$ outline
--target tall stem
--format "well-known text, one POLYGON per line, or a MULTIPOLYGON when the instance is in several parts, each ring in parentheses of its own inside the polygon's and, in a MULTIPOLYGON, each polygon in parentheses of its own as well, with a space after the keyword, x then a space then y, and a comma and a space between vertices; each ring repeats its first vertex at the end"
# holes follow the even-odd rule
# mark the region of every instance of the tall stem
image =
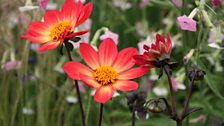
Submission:
POLYGON ((172 109, 172 116, 177 116, 176 107, 174 93, 172 85, 171 77, 170 72, 170 68, 169 67, 165 65, 164 68, 166 74, 169 82, 170 94, 171 98, 171 102, 172 106, 171 105, 172 109))
MULTIPOLYGON (((78 98, 78 100, 80 108, 82 120, 82 126, 86 126, 85 123, 85 116, 83 108, 82 101, 79 88, 78 83, 78 81, 76 80, 74 80, 77 94, 78 98)), ((69 58, 70 61, 73 61, 69 48, 66 43, 65 45, 67 52, 67 54, 69 58)))
POLYGON ((191 96, 193 91, 194 83, 194 78, 193 76, 191 83, 190 88, 186 97, 185 100, 184 108, 183 108, 180 119, 183 120, 185 114, 187 110, 191 96))
POLYGON ((99 117, 98 126, 101 126, 102 121, 103 109, 103 104, 101 102, 100 107, 100 113, 99 117))
POLYGON ((135 108, 136 102, 134 102, 134 104, 132 112, 132 126, 135 126, 135 108))

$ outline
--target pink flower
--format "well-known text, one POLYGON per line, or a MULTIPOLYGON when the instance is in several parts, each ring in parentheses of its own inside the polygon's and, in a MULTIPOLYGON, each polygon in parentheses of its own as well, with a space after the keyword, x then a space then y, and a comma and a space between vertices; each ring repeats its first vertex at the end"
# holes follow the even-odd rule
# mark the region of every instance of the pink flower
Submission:
POLYGON ((18 23, 22 25, 26 25, 30 22, 31 18, 27 13, 20 13, 22 12, 18 13, 18 23))
POLYGON ((100 36, 100 40, 104 40, 108 38, 111 38, 117 45, 118 43, 119 35, 113 32, 108 30, 109 31, 107 31, 102 35, 100 36))
POLYGON ((85 93, 86 93, 86 90, 82 81, 78 81, 78 85, 80 90, 80 92, 85 93))
POLYGON ((197 117, 190 120, 190 123, 194 123, 203 122, 206 120, 206 116, 203 114, 202 114, 197 117))
POLYGON ((35 43, 31 43, 30 48, 34 51, 38 51, 38 49, 40 46, 40 45, 35 43))
POLYGON ((49 1, 47 0, 38 0, 40 8, 45 11, 47 7, 47 5, 49 1))
POLYGON ((172 1, 176 6, 180 8, 181 6, 182 8, 182 2, 183 4, 182 0, 172 0, 172 1))
MULTIPOLYGON (((91 19, 87 19, 87 21, 83 23, 83 24, 78 27, 79 30, 83 30, 88 29, 90 31, 91 31, 92 21, 91 19)), ((90 36, 90 32, 87 33, 82 36, 81 35, 81 40, 79 41, 85 42, 89 42, 90 36)))
POLYGON ((177 22, 178 24, 182 30, 188 30, 186 31, 196 32, 196 21, 190 18, 185 15, 183 16, 181 16, 177 18, 177 22))
POLYGON ((149 4, 150 0, 141 0, 140 4, 139 5, 140 8, 144 8, 145 7, 149 4))
POLYGON ((142 55, 145 51, 143 47, 144 47, 144 45, 150 46, 150 42, 146 39, 147 40, 144 40, 138 43, 138 47, 140 55, 141 53, 142 55))
POLYGON ((147 22, 143 22, 140 21, 136 22, 135 27, 137 34, 141 36, 146 36, 148 33, 148 29, 147 22))
POLYGON ((20 61, 10 61, 6 63, 5 63, 3 67, 3 69, 5 69, 7 71, 13 70, 17 70, 21 68, 22 62, 20 61))
POLYGON ((221 5, 221 0, 212 0, 213 7, 214 6, 216 6, 217 7, 221 5))
POLYGON ((173 77, 171 77, 172 87, 174 91, 180 90, 178 89, 185 90, 186 89, 185 85, 180 83, 173 77))

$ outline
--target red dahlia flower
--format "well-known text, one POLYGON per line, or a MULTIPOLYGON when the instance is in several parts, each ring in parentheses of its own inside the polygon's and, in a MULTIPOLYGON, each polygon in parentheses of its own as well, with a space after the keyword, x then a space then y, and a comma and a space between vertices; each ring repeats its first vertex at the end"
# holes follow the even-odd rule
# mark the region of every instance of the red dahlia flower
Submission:
POLYGON ((54 49, 63 43, 65 39, 67 39, 75 37, 75 36, 84 34, 89 31, 87 30, 78 32, 74 32, 75 28, 79 25, 81 24, 88 19, 91 14, 92 10, 92 3, 89 3, 84 6, 83 5, 79 0, 77 3, 72 0, 66 0, 66 1, 63 5, 61 11, 55 10, 51 10, 47 11, 44 17, 44 21, 39 21, 33 22, 29 24, 29 28, 25 32, 26 35, 21 37, 27 39, 35 43, 41 44, 45 44, 39 48, 38 51, 42 52, 43 51, 54 49))
POLYGON ((124 49, 118 53, 117 47, 114 41, 110 38, 106 39, 100 44, 98 54, 89 44, 85 43, 80 43, 80 53, 86 64, 90 67, 86 67, 86 66, 78 62, 67 62, 63 67, 64 71, 66 72, 69 77, 75 80, 81 80, 87 85, 96 89, 94 97, 95 101, 102 103, 107 102, 114 94, 115 90, 126 91, 134 90, 138 88, 138 84, 130 79, 134 79, 143 75, 148 72, 148 69, 140 67, 136 68, 132 68, 135 64, 132 57, 138 53, 136 49, 131 47, 124 49))
POLYGON ((145 51, 143 55, 135 55, 134 58, 137 64, 141 66, 145 66, 149 68, 152 67, 157 67, 156 64, 159 63, 159 62, 170 58, 170 56, 172 49, 172 45, 171 40, 169 34, 166 34, 167 40, 164 39, 162 35, 158 34, 156 36, 156 42, 150 46, 144 45, 144 49, 145 51))

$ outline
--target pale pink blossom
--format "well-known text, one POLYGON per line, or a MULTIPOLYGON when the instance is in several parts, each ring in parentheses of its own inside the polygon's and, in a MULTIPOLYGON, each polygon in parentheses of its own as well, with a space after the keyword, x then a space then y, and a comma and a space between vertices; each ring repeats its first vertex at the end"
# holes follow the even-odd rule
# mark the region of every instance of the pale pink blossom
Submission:
POLYGON ((21 68, 22 62, 20 61, 9 61, 5 63, 3 67, 4 70, 8 71, 15 70, 19 70, 21 68))
POLYGON ((149 4, 150 0, 141 0, 140 4, 139 5, 140 8, 144 8, 145 7, 149 4))
POLYGON ((145 51, 143 47, 144 47, 144 45, 150 46, 150 42, 146 39, 147 40, 144 40, 138 43, 138 47, 140 55, 141 53, 142 55, 145 51))
POLYGON ((36 52, 40 46, 40 45, 35 43, 31 43, 30 47, 31 47, 32 50, 36 52))
POLYGON ((83 3, 87 2, 85 1, 87 0, 76 0, 77 2, 80 1, 83 3))
POLYGON ((223 41, 224 41, 224 34, 222 33, 218 33, 217 30, 212 29, 209 34, 208 44, 209 42, 208 46, 214 48, 219 49, 223 49, 224 47, 219 44, 220 43, 223 41), (217 35, 220 34, 222 35, 217 35))
POLYGON ((130 8, 132 7, 130 6, 132 6, 130 2, 128 2, 125 0, 113 0, 113 2, 114 6, 120 8, 122 10, 126 10, 130 8))
POLYGON ((32 10, 39 9, 39 6, 26 5, 24 6, 20 6, 19 9, 20 12, 23 12, 32 10))
POLYGON ((85 93, 86 93, 86 90, 82 81, 78 81, 78 85, 80 90, 80 92, 85 93))
POLYGON ((46 11, 47 5, 49 1, 47 0, 38 0, 40 8, 45 11, 46 11))
POLYGON ((18 15, 18 23, 24 25, 26 25, 30 22, 31 18, 27 13, 23 13, 21 11, 18 15))
POLYGON ((57 5, 58 7, 57 3, 50 3, 50 1, 47 5, 46 10, 53 10, 57 9, 57 5))
POLYGON ((145 36, 149 33, 148 30, 147 22, 143 22, 140 21, 136 22, 135 27, 137 34, 141 36, 145 36))
POLYGON ((172 0, 172 1, 178 8, 182 7, 182 5, 183 1, 181 0, 172 0))
POLYGON ((181 16, 177 18, 177 22, 179 26, 182 30, 188 30, 186 31, 196 32, 196 21, 190 18, 185 15, 183 16, 181 16))
POLYGON ((190 120, 190 123, 194 123, 203 122, 206 120, 206 116, 203 114, 202 114, 197 117, 190 120))
POLYGON ((180 83, 173 77, 171 77, 172 87, 174 91, 180 90, 178 89, 185 90, 186 89, 185 85, 180 83))
POLYGON ((89 30, 89 32, 81 36, 81 40, 79 41, 85 42, 89 42, 90 38, 90 33, 92 24, 92 20, 91 19, 87 19, 83 24, 78 27, 78 28, 80 31, 85 30, 89 30))
POLYGON ((117 45, 118 43, 119 35, 113 32, 108 30, 108 32, 107 30, 104 34, 100 36, 100 40, 105 40, 103 39, 111 38, 117 45))

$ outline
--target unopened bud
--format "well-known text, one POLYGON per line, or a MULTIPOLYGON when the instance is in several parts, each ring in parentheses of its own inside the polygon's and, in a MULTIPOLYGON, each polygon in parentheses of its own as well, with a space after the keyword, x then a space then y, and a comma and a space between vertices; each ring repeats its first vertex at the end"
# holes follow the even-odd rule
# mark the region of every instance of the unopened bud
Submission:
POLYGON ((160 113, 165 111, 166 110, 166 106, 164 102, 162 100, 158 99, 152 99, 148 101, 144 104, 144 107, 149 111, 153 113, 160 113))
POLYGON ((193 19, 195 15, 199 12, 199 9, 197 8, 195 8, 189 15, 188 17, 192 19, 193 19))
POLYGON ((210 19, 206 11, 204 10, 202 10, 202 14, 205 20, 206 24, 209 28, 212 28, 213 26, 213 24, 212 24, 210 19))
POLYGON ((191 49, 186 56, 184 56, 183 60, 185 65, 186 64, 187 64, 189 60, 193 55, 195 50, 193 49, 191 49))
POLYGON ((220 43, 222 42, 222 37, 221 28, 220 24, 216 27, 215 31, 216 30, 215 42, 220 43))
POLYGON ((196 68, 196 66, 193 66, 192 71, 191 69, 188 73, 188 76, 191 81, 193 80, 198 81, 199 80, 203 80, 205 75, 206 75, 205 71, 201 70, 196 68))

